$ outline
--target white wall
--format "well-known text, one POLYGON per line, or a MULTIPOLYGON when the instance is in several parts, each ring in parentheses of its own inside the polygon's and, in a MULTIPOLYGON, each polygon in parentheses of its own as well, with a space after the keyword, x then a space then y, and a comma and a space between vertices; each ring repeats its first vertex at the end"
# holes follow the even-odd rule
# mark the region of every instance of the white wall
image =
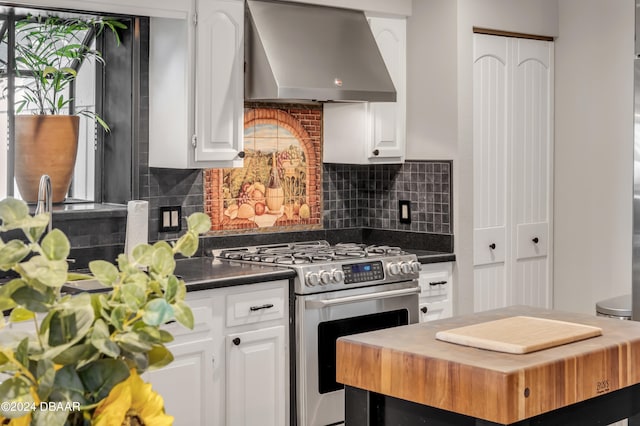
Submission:
POLYGON ((407 157, 413 159, 450 159, 454 161, 453 198, 457 293, 457 313, 471 312, 473 308, 472 237, 472 175, 472 26, 558 37, 555 48, 555 114, 554 308, 593 314, 596 301, 631 292, 631 220, 633 117, 633 55, 634 1, 627 0, 414 0, 412 16, 408 18, 408 92, 407 157))
POLYGON ((552 36, 558 35, 557 0, 414 0, 412 14, 408 20, 408 53, 407 90, 408 94, 407 157, 413 159, 453 159, 453 181, 454 243, 457 262, 454 271, 457 293, 455 314, 473 312, 473 202, 472 79, 472 30, 474 26, 494 29, 552 36))
POLYGON ((555 200, 554 281, 554 308, 565 310, 593 313, 596 301, 631 292, 632 185, 633 159, 633 72, 634 0, 559 0, 559 34, 556 43, 555 200))
POLYGON ((414 0, 413 12, 407 21, 407 145, 406 158, 418 160, 449 160, 457 158, 457 50, 457 1, 445 0, 414 0))
POLYGON ((473 172, 473 97, 472 30, 474 26, 486 28, 549 36, 554 36, 558 34, 557 0, 458 0, 459 9, 458 20, 458 129, 459 141, 458 186, 458 196, 454 206, 454 219, 458 218, 456 230, 456 254, 460 261, 458 272, 459 294, 463 292, 468 296, 459 300, 458 306, 461 313, 473 311, 473 172))

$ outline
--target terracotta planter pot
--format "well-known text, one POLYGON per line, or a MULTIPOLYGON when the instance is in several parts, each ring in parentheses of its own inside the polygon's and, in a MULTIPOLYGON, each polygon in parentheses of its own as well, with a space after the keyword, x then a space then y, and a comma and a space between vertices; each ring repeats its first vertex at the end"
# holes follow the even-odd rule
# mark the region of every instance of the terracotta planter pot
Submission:
POLYGON ((20 194, 26 202, 36 202, 40 177, 44 174, 50 175, 52 186, 52 203, 63 203, 70 184, 75 164, 77 151, 79 127, 79 116, 49 115, 23 115, 15 117, 15 177, 20 194))

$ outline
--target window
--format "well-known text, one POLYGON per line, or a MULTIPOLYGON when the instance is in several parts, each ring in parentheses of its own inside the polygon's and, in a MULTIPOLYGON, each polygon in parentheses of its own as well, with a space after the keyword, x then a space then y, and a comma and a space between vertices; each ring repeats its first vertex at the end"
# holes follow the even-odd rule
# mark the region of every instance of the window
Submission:
MULTIPOLYGON (((65 202, 125 202, 132 198, 133 130, 136 126, 133 103, 137 97, 132 95, 136 80, 135 69, 139 56, 134 35, 139 22, 133 17, 108 18, 108 24, 92 26, 80 25, 66 28, 64 36, 56 41, 56 50, 64 53, 55 59, 55 67, 78 76, 61 90, 52 108, 60 108, 59 114, 76 114, 80 116, 78 148, 73 177, 65 202), (101 55, 78 61, 72 50, 82 43, 101 55), (105 133, 95 114, 109 124, 111 132, 105 133)), ((15 139, 14 123, 16 115, 37 113, 36 103, 32 102, 34 93, 24 88, 26 82, 42 64, 27 60, 22 47, 39 42, 29 38, 28 33, 42 29, 50 19, 79 22, 104 22, 100 16, 54 11, 0 7, 0 135, 0 143, 8 149, 0 149, 0 199, 8 196, 21 197, 14 178, 16 173, 14 165, 15 139)), ((55 74, 48 74, 45 81, 53 86, 55 74)))

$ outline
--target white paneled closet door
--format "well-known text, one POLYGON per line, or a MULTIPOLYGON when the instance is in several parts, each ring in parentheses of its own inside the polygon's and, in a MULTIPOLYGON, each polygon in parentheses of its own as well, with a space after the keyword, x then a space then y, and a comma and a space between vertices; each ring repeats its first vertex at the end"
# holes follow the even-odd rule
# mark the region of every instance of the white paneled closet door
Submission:
POLYGON ((517 304, 551 307, 552 296, 551 265, 552 160, 553 124, 553 42, 475 34, 474 39, 474 310, 479 311, 517 304))
POLYGON ((508 39, 499 37, 479 36, 474 37, 474 310, 480 311, 505 306, 507 302, 507 276, 508 270, 504 257, 508 253, 507 216, 507 147, 508 129, 507 125, 508 107, 508 66, 509 60, 508 39))
POLYGON ((514 243, 511 256, 515 260, 512 272, 512 304, 524 304, 550 308, 552 303, 551 233, 553 166, 553 120, 553 43, 545 41, 521 39, 512 39, 514 59, 513 78, 513 134, 511 146, 513 170, 512 177, 512 214, 514 229, 514 243))

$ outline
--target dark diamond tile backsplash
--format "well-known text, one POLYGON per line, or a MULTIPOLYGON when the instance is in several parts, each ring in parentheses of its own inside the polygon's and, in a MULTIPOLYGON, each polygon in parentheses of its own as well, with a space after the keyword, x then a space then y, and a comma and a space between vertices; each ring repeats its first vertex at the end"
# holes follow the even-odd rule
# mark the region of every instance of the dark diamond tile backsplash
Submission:
POLYGON ((451 161, 408 161, 403 164, 387 165, 363 165, 323 164, 324 227, 331 229, 340 228, 363 227, 433 233, 452 234, 451 197, 451 161), (411 208, 411 223, 407 224, 399 222, 399 200, 409 200, 411 208))

